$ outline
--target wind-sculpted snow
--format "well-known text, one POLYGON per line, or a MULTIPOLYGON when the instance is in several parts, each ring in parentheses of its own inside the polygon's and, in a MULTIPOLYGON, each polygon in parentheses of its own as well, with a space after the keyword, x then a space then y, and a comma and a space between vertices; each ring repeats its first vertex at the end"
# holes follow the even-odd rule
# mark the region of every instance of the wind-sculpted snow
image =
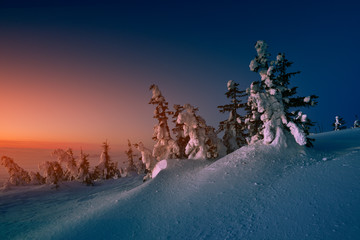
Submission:
POLYGON ((142 183, 142 177, 125 178, 98 183, 94 188, 80 185, 63 185, 57 190, 46 187, 35 187, 30 190, 18 189, 1 193, 0 198, 0 239, 7 239, 242 239, 356 239, 360 234, 360 186, 360 128, 315 135, 316 140, 314 149, 307 149, 291 143, 286 147, 267 145, 254 145, 244 147, 216 161, 200 160, 167 160, 167 169, 161 171, 155 179, 142 183))

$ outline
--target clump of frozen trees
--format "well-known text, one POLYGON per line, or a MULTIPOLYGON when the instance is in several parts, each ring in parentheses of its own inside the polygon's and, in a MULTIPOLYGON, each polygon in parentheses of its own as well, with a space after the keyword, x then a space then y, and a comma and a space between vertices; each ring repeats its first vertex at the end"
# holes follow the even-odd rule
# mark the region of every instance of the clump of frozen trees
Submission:
MULTIPOLYGON (((156 106, 154 117, 159 121, 154 127, 154 134, 153 138, 156 142, 151 154, 147 149, 147 158, 156 161, 172 158, 211 159, 221 156, 226 153, 230 153, 245 145, 261 141, 266 144, 277 144, 286 143, 290 135, 300 145, 312 146, 313 139, 309 138, 309 130, 313 123, 300 109, 317 105, 317 95, 297 96, 297 87, 290 86, 290 80, 300 72, 288 72, 293 63, 287 60, 284 53, 279 53, 275 59, 270 59, 271 55, 268 51, 268 46, 264 41, 258 40, 255 46, 258 55, 249 63, 250 70, 259 74, 260 80, 254 81, 246 91, 239 89, 239 84, 232 80, 228 81, 226 96, 230 101, 226 104, 218 107, 221 113, 228 113, 228 118, 220 122, 218 131, 207 125, 205 120, 197 114, 198 109, 189 104, 181 105, 174 105, 174 111, 170 111, 164 97, 160 91, 157 85, 151 85, 152 95, 150 103, 156 106), (168 121, 172 115, 174 127, 171 132, 176 135, 174 140, 171 136, 168 121), (216 135, 223 132, 222 142, 216 135), (246 115, 240 115, 243 111, 246 115)), ((137 146, 140 152, 144 155, 143 147, 137 146)), ((151 167, 146 168, 151 171, 151 167)))
POLYGON ((279 53, 274 61, 270 59, 270 54, 267 50, 268 46, 264 41, 260 40, 254 45, 258 55, 251 61, 249 66, 251 71, 258 73, 261 80, 253 82, 247 91, 248 95, 248 100, 249 112, 246 119, 249 131, 249 144, 261 140, 266 144, 270 144, 281 135, 282 136, 292 135, 296 142, 300 145, 312 146, 313 139, 309 138, 309 128, 313 125, 308 116, 298 109, 301 107, 311 107, 317 104, 316 100, 318 97, 314 95, 303 97, 295 96, 297 87, 290 87, 290 79, 301 72, 288 72, 288 69, 293 63, 287 60, 284 53, 279 53))
POLYGON ((1 157, 1 163, 7 170, 9 174, 9 178, 5 186, 18 185, 25 185, 32 184, 30 185, 50 184, 58 187, 61 182, 68 181, 76 181, 84 183, 88 185, 94 185, 94 181, 104 179, 114 179, 121 177, 120 172, 117 166, 117 162, 112 161, 109 155, 109 145, 107 141, 102 144, 103 150, 99 162, 95 167, 93 171, 90 169, 89 154, 86 154, 81 150, 79 158, 75 156, 72 149, 70 148, 66 150, 62 149, 55 149, 52 154, 56 159, 52 161, 46 161, 40 164, 39 165, 39 172, 31 172, 29 173, 14 162, 12 158, 5 156, 1 157))
POLYGON ((204 159, 215 158, 219 156, 219 151, 222 145, 216 135, 215 130, 213 127, 207 125, 205 120, 196 113, 198 109, 189 104, 182 105, 174 105, 175 111, 170 111, 168 107, 168 102, 166 102, 157 85, 153 85, 149 88, 152 90, 152 97, 149 103, 156 106, 154 113, 154 117, 159 121, 154 127, 154 133, 153 138, 156 142, 152 152, 152 157, 158 161, 171 158, 181 158, 204 159), (175 140, 171 137, 170 130, 168 123, 169 116, 173 116, 173 121, 175 126, 172 130, 175 135, 176 135, 175 140))
POLYGON ((145 147, 142 142, 135 144, 136 149, 141 152, 141 158, 146 167, 146 175, 143 180, 151 179, 151 173, 157 162, 164 159, 180 158, 201 159, 210 159, 219 157, 220 155, 224 155, 224 148, 221 140, 218 138, 214 128, 207 125, 205 120, 195 112, 199 110, 189 104, 181 105, 174 105, 174 111, 169 110, 168 104, 157 85, 151 85, 152 96, 149 104, 155 105, 154 118, 157 119, 157 123, 154 127, 153 139, 155 144, 152 150, 145 147), (176 136, 172 139, 168 121, 171 116, 174 127, 171 132, 176 136))

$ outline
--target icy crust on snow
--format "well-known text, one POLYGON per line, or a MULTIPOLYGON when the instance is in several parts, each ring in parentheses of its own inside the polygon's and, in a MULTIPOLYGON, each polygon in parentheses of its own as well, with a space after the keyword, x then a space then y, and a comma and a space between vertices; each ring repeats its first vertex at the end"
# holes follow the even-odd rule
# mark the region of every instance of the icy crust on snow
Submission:
MULTIPOLYGON (((156 178, 142 184, 142 178, 124 178, 107 182, 97 182, 98 186, 88 188, 79 184, 77 188, 62 186, 57 190, 47 190, 37 187, 28 192, 20 191, 16 193, 9 191, 0 194, 0 239, 95 239, 270 239, 356 239, 360 233, 360 188, 359 184, 360 178, 360 129, 346 130, 315 135, 316 143, 314 149, 307 149, 296 144, 294 140, 271 145, 264 145, 259 143, 244 147, 216 161, 198 160, 167 160, 167 168, 161 171, 156 178)), ((287 138, 280 137, 275 141, 282 141, 287 138)))

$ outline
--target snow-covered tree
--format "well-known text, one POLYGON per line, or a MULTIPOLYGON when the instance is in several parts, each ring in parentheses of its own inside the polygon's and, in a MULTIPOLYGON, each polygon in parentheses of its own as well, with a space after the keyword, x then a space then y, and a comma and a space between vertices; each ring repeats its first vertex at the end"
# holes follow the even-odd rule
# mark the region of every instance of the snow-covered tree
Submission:
POLYGON ((185 153, 189 159, 199 159, 214 158, 218 157, 220 145, 220 141, 214 140, 214 128, 209 128, 206 124, 205 120, 201 117, 196 115, 197 109, 189 104, 183 105, 184 111, 179 113, 177 120, 177 124, 183 124, 184 137, 190 137, 185 149, 185 153))
POLYGON ((130 141, 128 138, 128 150, 126 151, 125 152, 127 156, 128 160, 128 165, 126 170, 129 175, 129 173, 133 173, 137 172, 137 169, 134 163, 134 159, 135 155, 133 153, 132 146, 130 141))
POLYGON ((76 179, 77 179, 78 173, 78 168, 74 154, 72 149, 70 147, 68 150, 58 149, 54 150, 53 154, 52 155, 56 157, 57 157, 59 163, 61 164, 65 164, 66 168, 65 172, 64 173, 64 180, 68 181, 72 181, 76 179))
POLYGON ((205 143, 207 148, 207 157, 208 159, 212 159, 225 156, 226 154, 226 148, 222 141, 218 137, 215 128, 211 126, 206 125, 205 119, 204 121, 205 129, 206 139, 205 143))
POLYGON ((157 105, 154 112, 154 118, 158 119, 158 124, 154 126, 154 130, 153 139, 156 142, 153 149, 153 156, 158 160, 173 158, 175 158, 178 153, 179 155, 179 147, 176 142, 172 139, 170 135, 170 131, 168 125, 168 116, 172 113, 168 109, 168 102, 166 102, 157 85, 151 85, 150 89, 152 92, 152 97, 149 104, 157 105))
POLYGON ((107 141, 105 141, 102 146, 103 147, 103 151, 100 157, 100 159, 99 163, 95 168, 92 178, 95 180, 96 179, 105 179, 116 178, 120 176, 120 173, 117 167, 117 163, 112 162, 109 153, 109 149, 110 149, 109 145, 107 141))
POLYGON ((228 80, 227 87, 228 91, 225 93, 226 97, 230 99, 231 103, 226 105, 218 106, 220 113, 229 113, 229 117, 225 120, 220 122, 219 127, 219 132, 224 131, 223 142, 227 149, 227 154, 231 153, 242 146, 246 144, 246 139, 247 135, 245 131, 246 131, 245 118, 239 115, 238 110, 245 109, 245 105, 241 99, 247 95, 245 91, 241 91, 238 87, 240 85, 232 80, 228 80))
POLYGON ((277 136, 285 131, 291 133, 299 145, 304 145, 311 146, 312 139, 308 138, 309 128, 312 124, 305 114, 298 110, 290 112, 290 108, 307 107, 313 106, 318 103, 314 100, 318 97, 314 95, 306 97, 293 97, 296 92, 296 87, 290 88, 289 86, 291 77, 300 72, 287 73, 287 68, 293 64, 286 59, 284 54, 279 54, 274 62, 269 60, 270 55, 267 50, 267 44, 260 40, 256 43, 255 48, 258 54, 251 62, 249 66, 251 71, 259 73, 260 77, 260 81, 252 83, 248 91, 249 95, 248 102, 250 113, 247 117, 247 121, 252 129, 251 120, 256 120, 260 117, 261 122, 258 127, 258 131, 249 131, 251 139, 250 142, 253 142, 263 138, 264 142, 268 144, 272 143, 277 136))
POLYGON ((78 168, 78 174, 77 179, 80 181, 89 185, 93 185, 91 178, 90 170, 90 164, 88 158, 89 158, 89 154, 85 154, 81 148, 80 156, 80 160, 78 168))
POLYGON ((346 125, 345 127, 346 122, 345 121, 342 117, 336 116, 335 118, 335 122, 332 124, 334 132, 335 131, 346 129, 346 125))
POLYGON ((151 150, 145 147, 142 142, 137 143, 139 144, 134 144, 135 148, 141 153, 141 158, 144 165, 145 165, 146 171, 145 170, 146 176, 144 177, 144 181, 151 178, 151 173, 157 162, 157 161, 153 156, 151 150))
POLYGON ((263 139, 263 123, 261 120, 261 114, 262 113, 258 112, 257 105, 257 97, 256 97, 260 90, 260 82, 256 81, 254 81, 246 91, 248 95, 248 100, 246 105, 246 109, 247 113, 245 120, 245 125, 246 123, 248 133, 247 142, 250 144, 260 140, 263 139))
POLYGON ((287 60, 284 53, 279 53, 276 58, 275 65, 274 74, 276 74, 274 84, 275 82, 276 87, 281 93, 286 118, 288 122, 293 122, 301 128, 302 128, 305 133, 307 142, 306 146, 312 146, 312 142, 315 140, 308 137, 310 127, 314 126, 314 123, 304 114, 298 109, 303 107, 308 108, 317 105, 317 100, 318 96, 314 95, 307 96, 303 97, 299 96, 296 96, 297 92, 297 87, 290 87, 290 79, 294 76, 300 73, 300 71, 292 72, 288 72, 288 68, 292 66, 293 62, 287 60))
POLYGON ((38 172, 34 173, 36 172, 31 171, 29 174, 31 181, 30 179, 30 184, 36 185, 40 185, 45 184, 45 178, 38 172))
POLYGON ((55 184, 58 188, 58 184, 62 181, 64 180, 64 172, 62 168, 60 163, 57 161, 45 161, 39 165, 40 170, 44 171, 43 172, 43 175, 45 179, 45 183, 50 184, 55 184))
POLYGON ((175 104, 173 107, 175 110, 174 114, 173 115, 173 122, 175 125, 175 126, 172 130, 173 134, 175 134, 175 140, 177 144, 179 147, 179 153, 177 154, 176 155, 177 158, 182 159, 187 158, 185 151, 186 146, 189 141, 189 136, 184 136, 183 124, 178 123, 177 120, 178 116, 184 109, 184 107, 180 105, 175 104))
POLYGON ((354 122, 354 128, 360 128, 360 120, 359 122, 358 117, 359 116, 355 115, 355 119, 356 119, 354 122))
POLYGON ((16 164, 12 158, 6 156, 2 156, 1 161, 1 166, 2 164, 7 170, 9 175, 8 184, 15 185, 25 185, 30 183, 31 181, 30 174, 18 165, 16 164))

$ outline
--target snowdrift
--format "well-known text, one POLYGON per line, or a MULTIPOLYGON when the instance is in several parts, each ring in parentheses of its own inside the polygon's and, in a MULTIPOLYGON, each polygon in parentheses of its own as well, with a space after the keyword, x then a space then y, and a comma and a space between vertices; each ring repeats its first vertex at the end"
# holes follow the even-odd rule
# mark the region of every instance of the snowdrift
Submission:
POLYGON ((88 187, 75 183, 63 184, 58 191, 48 186, 25 188, 18 188, 0 193, 0 239, 7 239, 242 239, 356 239, 360 234, 360 128, 313 135, 316 140, 314 149, 308 149, 290 144, 286 147, 256 145, 244 147, 214 162, 197 160, 167 160, 167 168, 158 173, 156 178, 142 184, 142 176, 97 183, 96 187, 88 187))

